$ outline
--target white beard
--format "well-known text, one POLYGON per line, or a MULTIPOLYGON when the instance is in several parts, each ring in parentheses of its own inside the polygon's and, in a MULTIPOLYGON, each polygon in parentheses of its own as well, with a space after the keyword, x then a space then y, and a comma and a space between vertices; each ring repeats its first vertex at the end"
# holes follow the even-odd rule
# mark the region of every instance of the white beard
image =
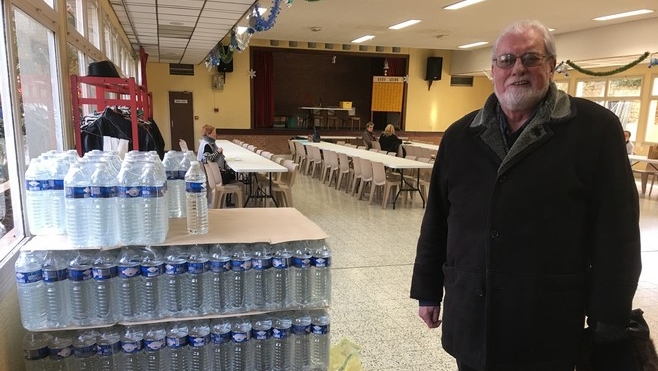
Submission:
POLYGON ((496 90, 494 90, 501 106, 512 111, 530 109, 535 107, 545 96, 548 90, 548 84, 542 89, 538 90, 522 89, 516 89, 508 90, 504 93, 500 93, 496 90))

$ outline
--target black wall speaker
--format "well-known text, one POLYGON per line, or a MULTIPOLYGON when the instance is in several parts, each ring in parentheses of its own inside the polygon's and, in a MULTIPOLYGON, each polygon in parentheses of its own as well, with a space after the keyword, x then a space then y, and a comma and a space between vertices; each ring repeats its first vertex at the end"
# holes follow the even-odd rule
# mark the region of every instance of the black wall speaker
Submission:
POLYGON ((425 81, 432 81, 441 80, 442 68, 442 57, 428 57, 426 67, 426 74, 425 81))

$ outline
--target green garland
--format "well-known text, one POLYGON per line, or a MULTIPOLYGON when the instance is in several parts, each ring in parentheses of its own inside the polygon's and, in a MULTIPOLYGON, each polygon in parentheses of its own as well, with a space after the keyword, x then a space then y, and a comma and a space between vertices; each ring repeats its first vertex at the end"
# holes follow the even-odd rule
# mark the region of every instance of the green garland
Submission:
POLYGON ((233 50, 230 46, 225 49, 222 44, 219 44, 219 46, 217 49, 219 59, 224 63, 227 64, 231 62, 233 58, 233 50))
POLYGON ((647 58, 651 54, 648 52, 646 52, 639 57, 639 58, 632 62, 628 64, 609 71, 597 72, 582 68, 569 60, 566 61, 566 64, 573 68, 575 70, 584 74, 594 76, 609 76, 623 72, 635 66, 647 58))

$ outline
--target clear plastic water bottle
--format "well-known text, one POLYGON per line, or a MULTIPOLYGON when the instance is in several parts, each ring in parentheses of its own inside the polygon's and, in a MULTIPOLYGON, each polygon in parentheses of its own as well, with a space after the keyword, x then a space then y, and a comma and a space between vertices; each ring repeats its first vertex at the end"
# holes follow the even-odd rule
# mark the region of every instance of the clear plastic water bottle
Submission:
POLYGON ((119 360, 121 348, 121 344, 120 342, 121 336, 118 327, 115 326, 99 329, 96 340, 98 358, 99 362, 99 371, 119 371, 119 360))
POLYGON ((162 308, 164 297, 164 261, 163 250, 155 247, 148 246, 141 250, 141 262, 140 266, 142 281, 142 291, 140 300, 141 318, 144 320, 152 320, 162 318, 162 308))
POLYGON ((45 289, 44 285, 41 261, 41 257, 37 252, 31 251, 21 251, 15 263, 15 272, 20 310, 23 327, 29 330, 35 330, 42 329, 46 324, 46 310, 45 289))
POLYGON ((25 371, 47 371, 50 363, 48 357, 49 353, 48 346, 48 335, 44 333, 27 332, 24 336, 23 341, 23 347, 25 363, 25 371))
POLYGON ((254 280, 254 292, 253 297, 254 299, 253 310, 267 310, 275 308, 274 301, 274 279, 275 272, 272 268, 272 257, 271 250, 268 244, 262 243, 258 243, 253 246, 252 253, 252 265, 254 280))
POLYGON ((319 307, 325 307, 330 305, 331 291, 331 251, 330 249, 324 240, 319 240, 315 241, 308 241, 309 248, 313 253, 311 261, 312 269, 312 293, 311 298, 312 306, 319 307))
POLYGON ((90 233, 89 246, 98 247, 105 247, 114 246, 119 243, 118 222, 117 191, 117 180, 108 163, 102 161, 95 163, 94 171, 91 176, 90 199, 91 197, 91 212, 89 216, 88 225, 90 229, 90 233))
POLYGON ((71 332, 61 331, 52 332, 48 341, 49 363, 49 371, 66 371, 73 370, 73 350, 71 332))
POLYGON ((229 299, 230 307, 227 309, 231 312, 244 312, 250 310, 253 304, 253 272, 251 264, 251 259, 248 247, 243 244, 235 244, 231 250, 231 288, 229 294, 229 299))
POLYGON ((26 196, 26 210, 30 232, 34 235, 39 235, 48 234, 51 226, 50 219, 51 221, 49 174, 48 170, 41 158, 36 158, 31 160, 25 174, 26 196))
POLYGON ((173 322, 175 323, 170 323, 167 329, 166 340, 166 362, 168 366, 168 370, 172 371, 185 370, 187 367, 189 360, 188 333, 188 328, 186 324, 182 322, 173 322))
POLYGON ((119 356, 119 366, 121 371, 142 371, 144 359, 143 344, 144 334, 143 329, 139 326, 126 326, 123 330, 121 336, 121 352, 119 356))
POLYGON ((92 264, 93 286, 93 297, 91 303, 92 308, 91 319, 92 324, 97 325, 106 325, 115 323, 118 317, 118 271, 116 257, 112 252, 105 250, 99 250, 95 256, 92 264))
POLYGON ((119 316, 119 321, 135 321, 139 320, 140 310, 140 298, 142 294, 142 285, 140 265, 141 259, 139 251, 134 248, 125 246, 121 250, 117 259, 118 273, 118 294, 119 316))
POLYGON ((185 292, 187 276, 187 257, 186 249, 180 246, 173 245, 166 248, 165 257, 165 293, 164 316, 181 317, 185 316, 185 292))
POLYGON ((252 327, 250 321, 246 318, 236 317, 233 321, 231 327, 232 346, 231 355, 231 362, 233 370, 253 370, 253 348, 251 340, 251 331, 252 327))
POLYGON ((293 305, 293 296, 291 280, 292 280, 292 253, 287 243, 276 244, 274 248, 274 253, 272 259, 272 264, 274 273, 273 284, 273 298, 272 298, 274 309, 290 309, 293 305))
POLYGON ((292 368, 294 371, 303 370, 310 367, 311 363, 310 340, 309 335, 311 331, 311 318, 306 311, 298 311, 293 313, 292 334, 292 351, 293 355, 292 360, 292 368))
POLYGON ((311 334, 310 332, 311 363, 313 369, 326 370, 329 366, 330 336, 330 315, 324 310, 311 311, 311 334))
POLYGON ((65 153, 58 152, 53 155, 48 163, 50 196, 50 204, 52 232, 56 234, 66 234, 65 196, 64 185, 64 179, 70 167, 70 162, 65 153))
POLYGON ((66 227, 68 236, 69 244, 73 247, 79 248, 88 246, 89 232, 89 228, 87 222, 90 211, 90 195, 88 177, 85 173, 85 166, 89 166, 88 163, 82 162, 72 164, 64 180, 65 196, 66 227))
POLYGON ((232 276, 231 269, 231 258, 229 249, 226 245, 217 244, 210 246, 209 253, 211 282, 209 288, 211 302, 209 311, 213 314, 223 314, 227 312, 229 304, 228 299, 230 296, 231 280, 232 276))
POLYGON ((292 353, 291 334, 292 320, 288 313, 279 313, 274 319, 272 331, 273 345, 273 360, 272 371, 292 371, 292 353))
POLYGON ((144 339, 145 360, 143 369, 146 371, 163 371, 166 367, 165 359, 164 355, 166 351, 166 332, 164 324, 154 324, 146 328, 144 339))
POLYGON ((183 158, 183 153, 174 150, 170 150, 165 155, 163 162, 165 168, 167 179, 167 198, 169 218, 181 218, 187 216, 184 214, 185 196, 185 182, 184 175, 188 168, 183 169, 181 166, 181 162, 183 158))
POLYGON ((210 326, 208 320, 197 320, 189 322, 189 341, 190 351, 189 370, 211 370, 211 345, 210 326))
POLYGON ((211 320, 211 331, 212 353, 212 369, 218 371, 228 371, 232 370, 230 360, 231 362, 231 345, 232 347, 231 338, 231 321, 225 318, 217 318, 211 320))
POLYGON ((187 217, 187 225, 188 233, 193 234, 204 234, 208 232, 208 204, 206 192, 206 179, 205 174, 198 161, 192 161, 191 165, 185 176, 186 185, 185 189, 186 193, 187 217))
POLYGON ((181 217, 187 217, 187 206, 185 190, 185 175, 191 166, 191 162, 197 160, 192 150, 187 152, 183 153, 182 158, 179 164, 179 178, 183 180, 182 203, 181 202, 182 210, 181 208, 182 213, 181 217))
POLYGON ((303 308, 307 307, 311 304, 312 284, 311 260, 312 256, 306 245, 303 241, 293 242, 295 251, 293 255, 293 273, 295 304, 303 308))
POLYGON ((140 179, 141 189, 140 197, 142 212, 142 241, 139 243, 148 244, 158 244, 164 242, 167 233, 168 217, 165 194, 165 184, 156 167, 156 164, 152 162, 145 163, 140 179))
POLYGON ((273 347, 274 345, 272 335, 272 318, 267 316, 258 316, 252 322, 252 336, 254 360, 254 371, 272 371, 273 367, 273 347))
POLYGON ((73 356, 72 369, 80 371, 98 371, 98 357, 96 347, 96 339, 97 335, 95 331, 91 330, 81 330, 76 332, 72 342, 73 348, 73 356))
POLYGON ((140 222, 142 217, 141 200, 140 198, 141 194, 140 179, 142 162, 128 159, 122 163, 121 169, 118 175, 118 190, 117 194, 118 220, 119 240, 121 244, 130 245, 138 244, 141 237, 142 230, 140 222))
POLYGON ((56 251, 48 251, 46 254, 42 263, 42 275, 45 288, 46 312, 46 328, 62 328, 68 326, 70 322, 70 314, 69 285, 67 269, 67 262, 63 253, 56 251))
POLYGON ((71 302, 71 323, 78 326, 87 326, 92 325, 91 308, 91 304, 94 296, 93 291, 92 257, 90 251, 77 251, 68 265, 69 295, 71 302))
POLYGON ((187 262, 188 267, 186 311, 188 316, 200 316, 208 313, 210 301, 209 288, 211 277, 210 277, 208 253, 206 246, 197 244, 189 247, 188 250, 189 256, 187 262))

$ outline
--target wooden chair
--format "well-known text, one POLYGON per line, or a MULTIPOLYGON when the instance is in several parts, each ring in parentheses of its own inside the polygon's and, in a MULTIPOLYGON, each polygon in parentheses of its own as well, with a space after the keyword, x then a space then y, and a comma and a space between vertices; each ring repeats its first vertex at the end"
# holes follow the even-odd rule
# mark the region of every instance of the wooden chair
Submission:
POLYGON ((353 130, 354 124, 357 123, 358 130, 360 130, 361 120, 361 118, 357 116, 349 116, 350 127, 351 129, 349 130, 353 130))
POLYGON ((221 172, 217 163, 212 162, 204 164, 207 180, 211 194, 211 200, 210 204, 211 208, 221 208, 225 201, 226 195, 230 194, 234 194, 236 198, 235 205, 240 208, 243 207, 244 201, 244 191, 245 185, 240 182, 225 184, 222 183, 221 172))
POLYGON ((371 162, 373 175, 369 203, 373 204, 375 193, 383 188, 382 197, 382 209, 386 208, 391 194, 391 190, 397 190, 399 183, 399 178, 397 179, 387 176, 385 167, 382 163, 373 161, 371 162))

